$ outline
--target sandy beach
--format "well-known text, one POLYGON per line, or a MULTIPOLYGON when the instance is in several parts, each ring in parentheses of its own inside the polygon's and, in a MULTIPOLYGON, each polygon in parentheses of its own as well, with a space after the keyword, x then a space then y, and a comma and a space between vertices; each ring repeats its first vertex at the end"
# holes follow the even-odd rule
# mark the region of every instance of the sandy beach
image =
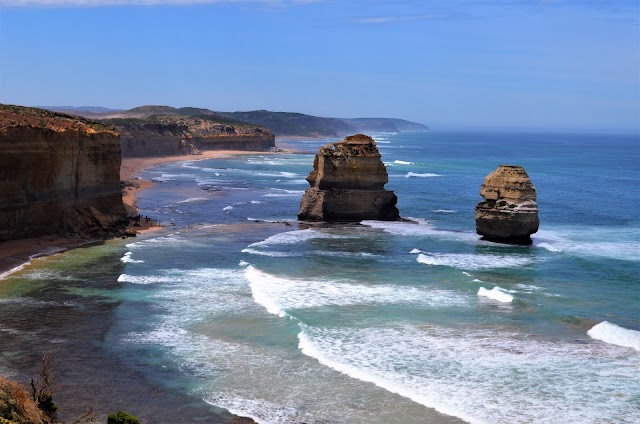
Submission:
MULTIPOLYGON (((39 237, 17 240, 11 240, 0 243, 0 279, 17 270, 34 258, 60 252, 84 245, 102 241, 95 240, 67 238, 56 235, 48 235, 39 237)), ((141 170, 165 163, 172 162, 213 158, 242 154, 258 154, 262 152, 223 150, 225 151, 206 151, 199 155, 190 155, 138 158, 126 158, 121 161, 120 179, 126 184, 123 194, 123 200, 129 216, 136 216, 138 212, 136 201, 138 193, 143 190, 153 186, 152 182, 140 179, 135 177, 141 170)), ((162 228, 153 220, 148 223, 142 218, 136 227, 132 221, 130 227, 138 232, 143 232, 162 228)))

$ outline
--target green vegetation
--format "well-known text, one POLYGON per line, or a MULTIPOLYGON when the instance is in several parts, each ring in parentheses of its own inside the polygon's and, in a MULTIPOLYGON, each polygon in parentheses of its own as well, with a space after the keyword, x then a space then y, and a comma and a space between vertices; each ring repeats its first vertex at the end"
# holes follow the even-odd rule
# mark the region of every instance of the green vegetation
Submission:
POLYGON ((195 115, 173 114, 169 115, 163 114, 155 114, 142 117, 121 117, 102 120, 103 123, 117 127, 122 126, 138 126, 148 124, 170 125, 183 126, 187 127, 197 125, 204 121, 214 125, 229 125, 237 128, 252 129, 256 127, 255 124, 239 121, 222 115, 211 113, 212 114, 195 115))
POLYGON ((108 415, 107 420, 107 424, 140 424, 140 420, 136 417, 125 412, 119 410, 117 413, 108 415))
POLYGON ((425 125, 400 119, 388 118, 361 118, 349 119, 317 117, 300 113, 276 112, 265 110, 259 110, 243 112, 218 112, 207 109, 191 107, 178 108, 160 105, 146 105, 123 111, 113 111, 101 113, 77 110, 77 112, 101 121, 106 124, 118 125, 138 125, 149 123, 166 125, 171 124, 191 126, 195 124, 194 120, 203 120, 211 123, 231 126, 244 129, 251 129, 257 126, 269 130, 277 135, 286 136, 299 136, 323 138, 332 137, 340 137, 360 133, 383 132, 418 132, 430 130, 425 125))
POLYGON ((230 118, 252 123, 263 126, 268 128, 277 135, 289 135, 323 137, 338 137, 342 135, 351 134, 358 132, 356 128, 340 119, 332 118, 325 118, 301 114, 302 113, 274 112, 264 110, 244 112, 220 112, 224 115, 230 118))
POLYGON ((112 132, 116 130, 111 126, 82 117, 36 108, 4 104, 0 104, 0 124, 6 115, 10 119, 12 119, 11 115, 18 115, 19 118, 29 119, 32 123, 36 122, 42 128, 46 128, 49 122, 54 122, 58 120, 69 122, 73 126, 85 125, 97 131, 107 131, 112 132))

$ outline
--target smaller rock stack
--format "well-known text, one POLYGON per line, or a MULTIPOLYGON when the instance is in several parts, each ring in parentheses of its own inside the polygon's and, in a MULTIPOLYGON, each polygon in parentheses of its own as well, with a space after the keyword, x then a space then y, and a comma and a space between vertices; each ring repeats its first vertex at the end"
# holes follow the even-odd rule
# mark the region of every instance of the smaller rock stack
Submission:
POLYGON ((477 204, 475 211, 476 231, 486 240, 503 243, 520 244, 531 244, 530 235, 538 231, 539 224, 538 213, 539 209, 536 200, 536 191, 525 170, 520 166, 500 165, 497 169, 488 175, 481 187, 480 194, 485 200, 477 204))
POLYGON ((310 221, 338 221, 355 222, 363 220, 384 220, 391 221, 400 219, 399 212, 396 206, 397 198, 393 191, 384 190, 384 186, 388 181, 388 175, 375 142, 371 137, 361 134, 348 136, 344 140, 321 147, 314 161, 314 169, 307 178, 312 188, 307 189, 301 201, 298 219, 310 221))

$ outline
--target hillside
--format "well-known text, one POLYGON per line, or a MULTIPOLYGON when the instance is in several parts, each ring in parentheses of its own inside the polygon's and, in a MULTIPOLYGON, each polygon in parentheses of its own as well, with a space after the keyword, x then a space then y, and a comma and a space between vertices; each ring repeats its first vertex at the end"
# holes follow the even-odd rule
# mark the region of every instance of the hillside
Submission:
MULTIPOLYGON (((420 132, 429 131, 428 127, 422 124, 400 119, 388 118, 328 118, 289 112, 276 112, 264 110, 241 112, 218 112, 206 109, 188 107, 180 108, 146 105, 123 111, 117 110, 110 110, 106 112, 96 112, 97 108, 93 107, 88 110, 74 109, 73 113, 94 119, 132 119, 130 118, 157 120, 155 116, 173 116, 196 117, 217 123, 230 125, 239 128, 253 128, 257 126, 265 128, 278 136, 296 136, 321 138, 338 137, 365 132, 420 132)), ((51 110, 57 110, 54 106, 51 110)), ((64 111, 69 112, 67 107, 64 111)))
POLYGON ((428 126, 400 119, 386 118, 359 118, 351 119, 318 117, 299 113, 275 112, 263 110, 244 112, 217 112, 230 118, 265 126, 279 136, 306 136, 322 138, 327 137, 340 137, 352 134, 366 132, 404 132, 429 131, 428 126))
POLYGON ((325 118, 307 115, 299 113, 279 112, 275 112, 264 110, 241 112, 218 112, 221 114, 230 118, 247 122, 267 127, 278 136, 302 136, 322 138, 329 137, 337 137, 346 134, 353 134, 358 132, 356 127, 340 119, 332 118, 325 118))
POLYGON ((344 121, 356 127, 360 131, 370 131, 393 132, 424 132, 429 130, 429 127, 423 124, 413 122, 401 119, 389 118, 356 118, 352 119, 344 119, 344 121))

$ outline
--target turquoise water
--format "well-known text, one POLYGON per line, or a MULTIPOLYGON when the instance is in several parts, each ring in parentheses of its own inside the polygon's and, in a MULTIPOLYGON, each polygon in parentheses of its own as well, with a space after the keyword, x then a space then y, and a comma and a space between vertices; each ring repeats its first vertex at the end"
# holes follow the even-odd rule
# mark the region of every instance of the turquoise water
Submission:
MULTIPOLYGON (((310 154, 263 154, 165 164, 140 174, 159 183, 139 196, 142 214, 159 218, 168 230, 101 248, 105 256, 93 261, 112 268, 90 287, 75 281, 83 276, 72 265, 73 251, 50 264, 16 274, 8 280, 44 281, 40 287, 51 287, 55 273, 57 288, 73 285, 78 304, 102 302, 112 306, 101 340, 105 355, 135 369, 142 378, 191 403, 206 416, 207 404, 254 418, 257 422, 388 423, 439 422, 508 423, 631 423, 640 422, 640 174, 639 139, 616 136, 445 133, 379 134, 376 138, 389 174, 388 189, 396 191, 401 216, 413 218, 419 224, 366 221, 359 225, 303 225, 294 221, 316 150, 324 141, 290 143, 310 154), (481 241, 474 231, 474 208, 484 176, 501 164, 523 165, 537 189, 541 226, 532 246, 508 246, 481 241)), ((3 295, 14 300, 34 298, 34 290, 3 295)))

